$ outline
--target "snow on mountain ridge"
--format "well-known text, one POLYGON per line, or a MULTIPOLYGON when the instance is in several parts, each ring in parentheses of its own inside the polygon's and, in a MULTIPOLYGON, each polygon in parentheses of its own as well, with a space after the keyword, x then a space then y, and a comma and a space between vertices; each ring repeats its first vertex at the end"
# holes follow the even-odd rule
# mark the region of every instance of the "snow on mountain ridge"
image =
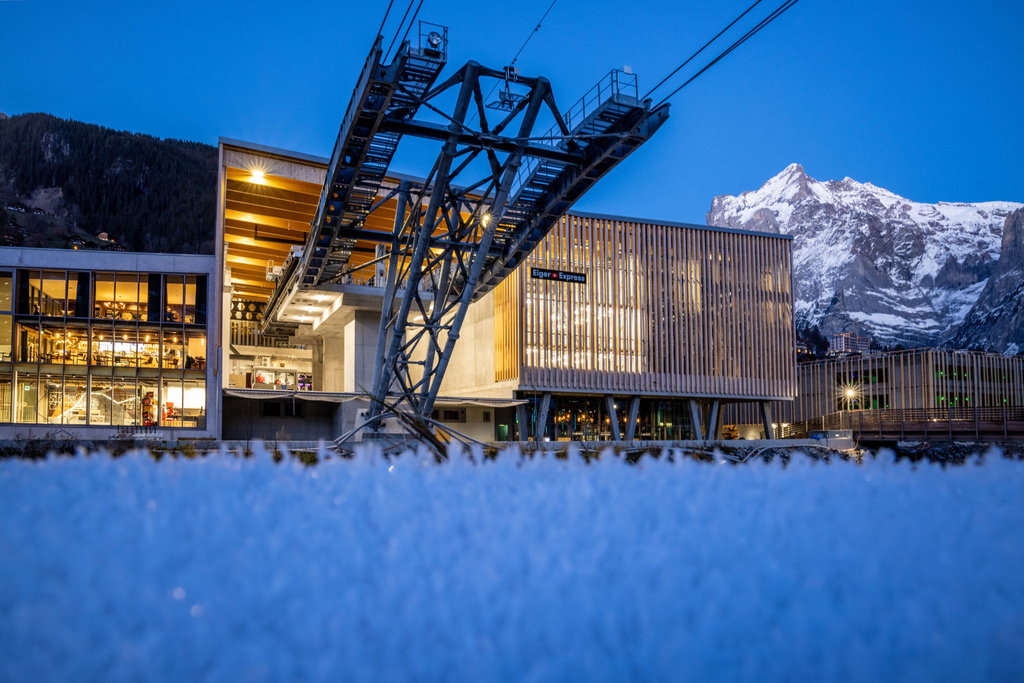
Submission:
POLYGON ((886 189, 847 177, 840 181, 819 181, 808 176, 801 165, 791 164, 756 190, 716 197, 707 216, 707 224, 793 235, 797 322, 820 325, 825 332, 852 331, 871 335, 883 343, 934 344, 949 336, 975 303, 999 255, 1004 219, 1022 204, 1005 202, 921 204, 886 189))

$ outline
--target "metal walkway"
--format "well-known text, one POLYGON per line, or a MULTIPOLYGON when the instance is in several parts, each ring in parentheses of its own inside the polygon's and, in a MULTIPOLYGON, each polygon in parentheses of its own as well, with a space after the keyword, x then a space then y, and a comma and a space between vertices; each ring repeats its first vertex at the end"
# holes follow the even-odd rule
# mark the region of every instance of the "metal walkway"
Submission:
POLYGON ((285 274, 268 303, 264 324, 271 323, 287 295, 297 288, 312 288, 337 276, 348 261, 356 240, 345 235, 343 229, 357 227, 373 210, 383 181, 402 136, 400 133, 381 131, 381 125, 386 117, 408 118, 414 116, 427 93, 446 63, 446 42, 434 49, 428 45, 412 48, 409 43, 403 43, 389 66, 383 65, 383 36, 378 36, 368 56, 352 96, 333 151, 318 206, 305 247, 298 261, 286 265, 285 274))

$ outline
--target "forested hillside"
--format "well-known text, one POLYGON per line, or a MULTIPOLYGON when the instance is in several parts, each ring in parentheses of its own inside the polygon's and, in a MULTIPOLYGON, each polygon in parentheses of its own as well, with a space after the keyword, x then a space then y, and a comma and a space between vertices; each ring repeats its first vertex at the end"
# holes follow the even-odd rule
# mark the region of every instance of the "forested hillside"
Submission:
POLYGON ((16 211, 6 211, 16 237, 13 242, 33 246, 60 246, 83 242, 82 237, 106 233, 117 243, 130 250, 181 253, 213 253, 215 222, 217 148, 210 145, 125 132, 42 114, 25 114, 0 119, 0 228, 5 206, 22 203, 28 208, 27 217, 16 211))

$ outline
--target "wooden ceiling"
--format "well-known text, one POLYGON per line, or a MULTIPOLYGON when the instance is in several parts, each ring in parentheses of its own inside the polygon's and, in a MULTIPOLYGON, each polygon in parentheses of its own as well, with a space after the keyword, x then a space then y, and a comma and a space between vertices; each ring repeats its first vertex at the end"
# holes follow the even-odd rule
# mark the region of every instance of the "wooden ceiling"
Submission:
POLYGON ((266 279, 268 265, 282 265, 292 246, 303 246, 320 197, 321 185, 268 175, 258 180, 248 170, 228 168, 226 172, 226 184, 224 220, 225 264, 231 268, 231 281, 236 299, 267 301, 276 284, 266 279))
MULTIPOLYGON (((292 246, 305 247, 310 223, 314 217, 322 187, 318 184, 267 174, 258 179, 248 170, 228 167, 226 171, 226 187, 224 220, 225 262, 231 269, 231 281, 235 299, 267 301, 276 284, 266 278, 268 265, 282 266, 292 246)), ((391 199, 366 220, 365 229, 387 233, 391 232, 397 208, 397 200, 391 199)), ((351 258, 352 265, 362 264, 374 257, 375 245, 371 242, 359 241, 351 258)))
MULTIPOLYGON (((224 214, 223 218, 225 266, 230 268, 233 299, 266 302, 275 289, 275 283, 267 279, 268 267, 283 265, 293 247, 304 248, 323 186, 314 180, 323 174, 326 166, 314 162, 248 149, 239 149, 225 170, 224 214), (254 168, 267 168, 262 174, 252 172, 254 168), (301 180, 287 175, 295 175, 305 178, 301 180)), ((392 232, 398 201, 392 197, 366 219, 363 229, 388 234, 392 232)), ((349 262, 353 268, 374 259, 377 242, 368 240, 358 240, 349 262)), ((385 185, 397 184, 397 180, 387 179, 385 185)), ((436 231, 443 232, 446 228, 440 223, 436 231)))

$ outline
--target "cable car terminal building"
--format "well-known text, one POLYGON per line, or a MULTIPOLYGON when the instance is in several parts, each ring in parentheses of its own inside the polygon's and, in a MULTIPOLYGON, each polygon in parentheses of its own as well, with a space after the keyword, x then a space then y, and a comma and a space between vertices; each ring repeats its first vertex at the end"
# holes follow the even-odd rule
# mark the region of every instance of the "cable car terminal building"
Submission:
MULTIPOLYGON (((790 237, 786 236, 568 212, 521 265, 470 308, 432 417, 478 440, 677 440, 720 435, 725 404, 749 402, 770 426, 770 401, 792 402, 797 392, 790 237)), ((385 278, 380 245, 356 240, 349 259, 351 274, 311 289, 281 287, 301 255, 324 183, 329 160, 222 138, 220 145, 218 225, 221 327, 223 439, 268 438, 289 441, 333 439, 352 428, 366 408, 375 365, 385 278), (274 320, 263 318, 274 300, 274 320)), ((390 233, 398 209, 393 198, 367 217, 363 230, 390 233)), ((401 182, 418 180, 389 175, 379 194, 401 182)))
MULTIPOLYGON (((0 438, 63 437, 102 441, 120 433, 147 433, 165 440, 208 438, 302 442, 333 440, 356 425, 369 404, 367 394, 374 372, 385 278, 377 243, 356 241, 350 258, 355 274, 312 289, 283 288, 289 270, 303 250, 324 182, 329 160, 230 140, 221 140, 216 255, 208 256, 13 248, 0 250, 0 438), (276 320, 264 320, 271 298, 278 297, 276 320)), ((433 418, 477 440, 677 440, 719 436, 726 404, 748 404, 755 421, 770 423, 771 402, 791 403, 797 390, 790 241, 787 236, 571 212, 560 219, 523 264, 471 306, 433 412, 433 418)), ((365 230, 391 231, 396 210, 394 198, 367 218, 365 230)), ((380 193, 400 182, 418 180, 389 175, 380 193)))

